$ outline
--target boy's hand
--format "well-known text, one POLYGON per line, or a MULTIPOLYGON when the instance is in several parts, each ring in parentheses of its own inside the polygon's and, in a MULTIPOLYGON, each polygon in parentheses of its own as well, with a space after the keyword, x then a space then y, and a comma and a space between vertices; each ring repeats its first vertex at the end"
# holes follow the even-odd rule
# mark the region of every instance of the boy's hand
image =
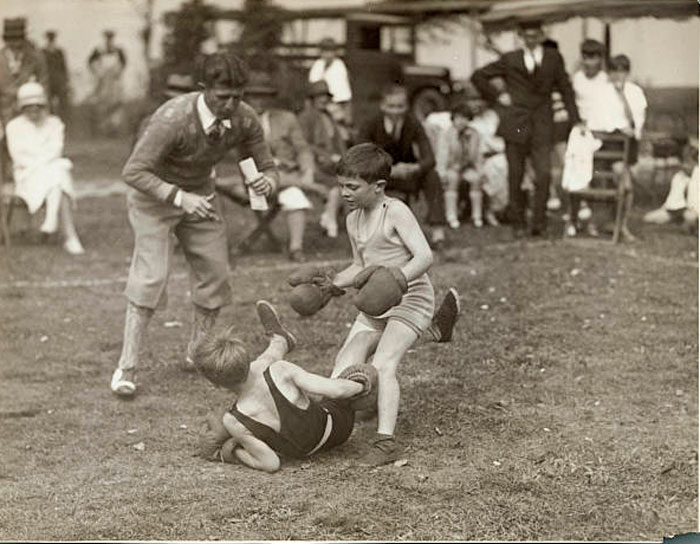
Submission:
POLYGON ((355 306, 361 311, 369 316, 376 317, 385 313, 391 308, 399 304, 408 289, 408 280, 398 267, 388 267, 379 266, 368 273, 366 268, 355 277, 354 285, 360 285, 360 288, 354 299, 355 306))
POLYGON ((227 409, 223 408, 218 410, 209 412, 206 417, 198 442, 198 452, 201 457, 207 460, 219 460, 220 451, 224 443, 231 437, 223 424, 223 417, 227 409))
POLYGON ((211 201, 215 197, 215 193, 207 196, 203 196, 188 192, 182 190, 182 209, 187 213, 203 219, 212 220, 218 220, 218 216, 211 201))

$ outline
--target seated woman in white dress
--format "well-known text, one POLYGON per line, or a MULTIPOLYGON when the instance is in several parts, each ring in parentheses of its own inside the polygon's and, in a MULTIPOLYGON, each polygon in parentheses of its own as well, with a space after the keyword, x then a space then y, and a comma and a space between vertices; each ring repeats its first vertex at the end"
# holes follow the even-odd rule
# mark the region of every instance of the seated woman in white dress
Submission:
POLYGON ((64 141, 64 124, 60 119, 48 112, 46 95, 42 86, 34 81, 21 86, 18 91, 18 103, 21 113, 6 125, 6 136, 9 153, 12 160, 15 185, 15 195, 23 199, 30 213, 34 215, 45 203, 46 211, 45 218, 40 230, 47 234, 55 233, 60 229, 64 239, 64 249, 73 255, 83 254, 84 250, 75 228, 71 209, 74 196, 74 189, 71 174, 72 162, 68 159, 62 157, 64 141))

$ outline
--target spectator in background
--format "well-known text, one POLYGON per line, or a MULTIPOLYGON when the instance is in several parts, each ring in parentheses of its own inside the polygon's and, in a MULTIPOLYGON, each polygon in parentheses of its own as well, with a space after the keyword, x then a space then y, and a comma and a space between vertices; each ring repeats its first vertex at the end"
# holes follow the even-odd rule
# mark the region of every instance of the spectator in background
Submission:
POLYGON ((622 132, 629 140, 629 156, 630 176, 626 176, 623 162, 616 162, 613 166, 613 170, 627 191, 624 205, 626 209, 621 230, 622 240, 634 241, 635 237, 628 228, 628 218, 633 202, 633 180, 639 153, 639 144, 646 119, 647 102, 644 91, 635 83, 629 80, 631 65, 630 59, 625 55, 616 55, 610 59, 609 70, 610 84, 609 115, 610 129, 614 132, 622 132))
POLYGON ((540 22, 531 21, 520 24, 519 34, 525 46, 521 49, 504 54, 500 59, 475 71, 472 77, 472 82, 482 95, 504 106, 498 131, 506 141, 506 153, 508 164, 510 193, 509 214, 516 238, 522 237, 525 232, 526 216, 525 212, 526 198, 522 186, 526 158, 530 157, 535 173, 535 194, 531 230, 533 236, 545 235, 546 229, 546 204, 548 199, 551 180, 551 154, 553 135, 553 117, 551 96, 554 89, 560 92, 572 124, 579 124, 579 117, 571 84, 560 53, 551 47, 543 47, 544 35, 540 22), (505 78, 506 90, 502 91, 493 86, 491 80, 497 77, 505 78))
MULTIPOLYGON (((608 124, 605 114, 607 107, 605 103, 609 90, 609 81, 608 74, 604 70, 604 61, 606 54, 605 46, 599 41, 592 39, 585 39, 580 46, 581 58, 581 67, 573 74, 572 83, 580 116, 587 129, 597 131, 608 131, 608 124)), ((582 221, 586 221, 585 226, 590 235, 597 236, 597 229, 594 223, 588 220, 592 217, 592 211, 586 202, 575 196, 566 195, 567 209, 565 216, 565 235, 574 236, 582 227, 582 221)))
POLYGON ((45 33, 47 41, 46 47, 42 51, 46 65, 48 74, 48 86, 47 90, 49 105, 52 113, 53 113, 62 119, 64 123, 68 123, 69 109, 69 77, 64 52, 61 48, 56 45, 56 31, 50 30, 45 33))
MULTIPOLYGON (((31 42, 26 39, 26 20, 21 18, 3 20, 3 38, 5 45, 0 51, 0 130, 0 136, 9 121, 20 112, 17 103, 17 94, 20 87, 27 82, 34 81, 46 88, 47 80, 46 67, 43 58, 31 42)), ((0 153, 0 177, 8 180, 11 170, 10 161, 6 144, 3 143, 0 153)))
POLYGON ((303 249, 303 243, 308 209, 312 209, 312 204, 305 192, 314 191, 324 196, 327 192, 325 187, 316 183, 314 178, 315 170, 314 155, 293 112, 273 107, 277 97, 277 90, 268 76, 264 76, 246 88, 246 100, 259 117, 265 139, 269 147, 280 175, 278 201, 285 214, 289 237, 289 259, 295 262, 302 262, 306 260, 303 249))
MULTIPOLYGON (((483 227, 483 199, 482 190, 487 181, 483 173, 483 158, 478 132, 470 125, 474 114, 465 100, 455 104, 448 113, 449 119, 446 126, 440 126, 444 121, 444 115, 440 112, 431 113, 425 120, 426 131, 431 141, 436 156, 436 170, 440 177, 443 185, 445 202, 445 213, 448 225, 453 229, 459 228, 459 204, 460 188, 466 184, 468 188, 473 225, 478 228, 483 227)), ((496 226, 498 221, 487 203, 486 219, 489 224, 496 226)))
POLYGON ((127 60, 123 50, 114 44, 114 32, 106 29, 103 33, 105 41, 104 45, 96 47, 89 57, 88 62, 89 69, 95 78, 95 86, 90 100, 94 109, 93 128, 97 134, 111 136, 118 134, 124 124, 124 110, 123 73, 126 67, 127 60))
POLYGON ((310 69, 308 77, 310 84, 322 80, 327 83, 332 99, 329 110, 338 122, 345 127, 349 127, 352 123, 352 115, 351 108, 352 92, 347 67, 338 54, 338 45, 331 36, 322 39, 319 45, 321 52, 321 57, 314 62, 310 69))
POLYGON ((588 129, 598 131, 606 131, 608 127, 606 116, 606 102, 609 91, 609 81, 608 74, 604 71, 605 45, 593 39, 587 39, 582 42, 580 49, 581 55, 581 68, 575 72, 572 78, 572 84, 580 117, 588 129))
POLYGON ((31 42, 26 39, 26 21, 23 17, 14 19, 5 19, 3 25, 3 38, 5 45, 0 51, 0 120, 4 127, 19 111, 17 104, 17 92, 22 85, 31 81, 37 82, 45 88, 47 84, 47 71, 43 58, 31 42))
POLYGON ((308 92, 309 100, 304 109, 299 115, 299 122, 305 137, 313 152, 315 160, 315 180, 329 189, 325 207, 320 219, 321 226, 330 238, 338 237, 338 214, 342 205, 342 201, 336 177, 336 166, 346 149, 345 143, 340 130, 334 119, 327 109, 329 103, 332 96, 326 82, 322 80, 310 84, 308 92))
MULTIPOLYGON (((550 188, 550 196, 547 202, 547 210, 556 211, 560 209, 562 204, 560 196, 561 188, 561 178, 563 170, 564 157, 566 149, 566 145, 571 126, 565 104, 561 94, 557 89, 552 94, 553 121, 554 125, 553 134, 552 167, 552 180, 550 188)), ((550 47, 558 51, 558 44, 555 40, 547 39, 543 43, 543 47, 550 47)))
POLYGON ((379 112, 361 127, 359 133, 359 141, 375 143, 391 155, 393 162, 390 179, 387 184, 387 193, 398 193, 405 198, 423 191, 427 202, 428 210, 427 222, 431 227, 431 243, 436 250, 443 247, 445 239, 444 226, 446 222, 444 204, 444 196, 440 178, 435 170, 435 159, 431 144, 421 123, 409 110, 408 97, 405 87, 398 85, 391 85, 383 89, 379 112))
POLYGON ((680 223, 693 232, 697 233, 698 225, 699 180, 698 169, 698 153, 697 140, 693 145, 689 144, 684 148, 682 157, 681 170, 677 172, 671 180, 670 189, 664 204, 659 208, 647 213, 644 217, 644 221, 648 223, 663 224, 671 222, 680 223))
POLYGON ((85 252, 76 231, 72 214, 72 202, 75 196, 71 174, 72 162, 62 156, 63 150, 65 126, 59 118, 49 113, 47 96, 42 86, 34 82, 27 82, 18 89, 18 106, 21 112, 7 124, 6 131, 7 144, 13 167, 15 183, 15 194, 25 202, 30 213, 34 214, 45 204, 46 210, 45 219, 39 230, 45 234, 52 234, 61 229, 64 239, 64 250, 73 255, 80 255, 85 252))
MULTIPOLYGON (((467 96, 467 103, 472 113, 472 118, 470 125, 479 134, 479 140, 483 175, 485 179, 483 188, 489 198, 489 206, 494 215, 500 214, 505 211, 509 200, 508 165, 505 154, 505 140, 498 135, 499 117, 495 110, 488 107, 488 103, 474 90, 467 96)), ((487 222, 493 226, 496 224, 487 217, 487 222)))

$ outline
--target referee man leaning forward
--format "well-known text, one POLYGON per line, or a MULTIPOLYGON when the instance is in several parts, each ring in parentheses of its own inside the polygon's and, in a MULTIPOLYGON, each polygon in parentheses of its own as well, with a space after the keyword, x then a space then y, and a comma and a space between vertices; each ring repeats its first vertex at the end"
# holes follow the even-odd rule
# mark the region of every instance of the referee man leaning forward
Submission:
POLYGON ((225 225, 221 216, 222 208, 214 189, 213 168, 230 150, 236 148, 240 158, 252 157, 263 176, 251 185, 257 194, 270 196, 278 186, 278 174, 258 120, 253 110, 241 100, 248 75, 241 60, 231 55, 213 54, 204 61, 200 86, 203 90, 181 95, 166 102, 153 114, 140 136, 123 170, 123 178, 130 187, 127 194, 128 217, 135 234, 135 245, 125 293, 128 299, 121 356, 111 381, 111 391, 122 397, 130 397, 136 393, 135 375, 144 334, 155 309, 165 307, 167 281, 173 253, 173 234, 179 241, 190 268, 191 289, 194 312, 192 332, 185 359, 191 367, 191 355, 196 341, 213 326, 220 309, 231 301, 228 256, 225 225))

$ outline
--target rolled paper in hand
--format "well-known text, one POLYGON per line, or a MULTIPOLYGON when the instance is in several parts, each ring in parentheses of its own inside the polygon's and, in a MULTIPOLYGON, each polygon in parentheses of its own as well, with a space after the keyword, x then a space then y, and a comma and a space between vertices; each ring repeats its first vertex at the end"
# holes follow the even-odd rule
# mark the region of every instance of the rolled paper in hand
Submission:
POLYGON ((239 162, 239 167, 245 179, 246 184, 248 187, 248 191, 251 209, 254 210, 264 211, 269 209, 269 207, 265 196, 257 194, 249 184, 263 176, 263 174, 259 172, 253 158, 249 157, 239 162))

